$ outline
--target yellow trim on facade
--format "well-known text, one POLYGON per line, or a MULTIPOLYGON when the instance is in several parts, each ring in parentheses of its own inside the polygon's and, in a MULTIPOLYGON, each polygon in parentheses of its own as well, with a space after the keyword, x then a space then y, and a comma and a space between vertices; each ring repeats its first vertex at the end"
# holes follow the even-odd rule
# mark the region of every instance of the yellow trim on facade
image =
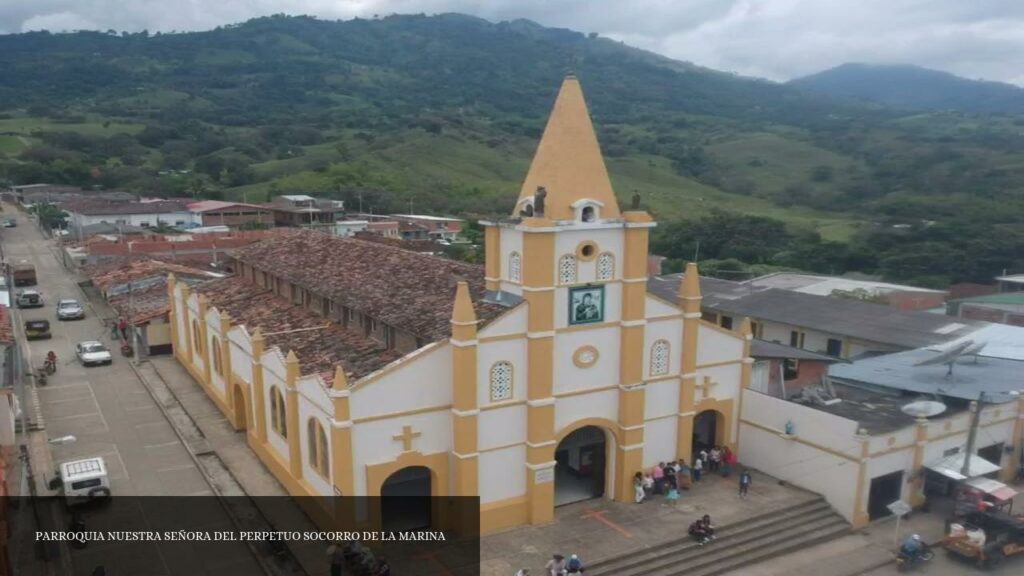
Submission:
POLYGON ((573 362, 575 366, 582 369, 589 368, 596 364, 600 356, 600 353, 596 347, 589 345, 585 345, 578 348, 573 354, 573 362), (582 356, 588 352, 593 354, 592 360, 587 362, 582 359, 582 356))
POLYGON ((595 260, 599 252, 599 248, 596 242, 589 240, 584 240, 578 244, 575 251, 575 255, 577 262, 589 262, 595 260), (584 255, 584 250, 587 246, 591 247, 590 255, 588 256, 584 255))

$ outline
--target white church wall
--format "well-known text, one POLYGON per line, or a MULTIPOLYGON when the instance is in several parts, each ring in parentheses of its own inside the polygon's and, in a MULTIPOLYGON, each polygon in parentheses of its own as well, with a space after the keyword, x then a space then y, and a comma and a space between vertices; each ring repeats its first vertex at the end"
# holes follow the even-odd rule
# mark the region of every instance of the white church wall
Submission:
MULTIPOLYGON (((613 253, 616 258, 616 268, 614 278, 621 278, 623 246, 623 230, 620 226, 615 228, 597 229, 589 228, 565 229, 555 235, 555 260, 556 272, 558 258, 565 254, 576 254, 577 247, 583 242, 588 241, 594 242, 597 248, 596 253, 607 252, 613 253)), ((594 281, 596 277, 592 274, 588 276, 581 276, 579 281, 584 282, 594 281)))
POLYGON ((452 428, 451 415, 449 410, 434 411, 354 424, 352 431, 356 495, 363 495, 367 493, 365 470, 366 465, 395 461, 403 451, 403 441, 394 439, 394 436, 402 434, 404 426, 411 426, 413 432, 421 435, 413 439, 411 449, 426 454, 451 451, 452 428))
MULTIPOLYGON (((203 322, 200 318, 198 302, 197 296, 193 292, 187 302, 189 313, 189 317, 188 330, 190 330, 190 337, 192 340, 193 351, 192 358, 193 367, 201 373, 205 368, 205 363, 202 355, 195 350, 196 345, 195 340, 195 332, 193 332, 193 322, 203 322)), ((200 342, 199 348, 202 347, 200 342)))
POLYGON ((702 323, 699 328, 697 359, 697 365, 703 365, 735 360, 743 356, 743 341, 739 334, 726 331, 702 323))
MULTIPOLYGON (((219 395, 222 400, 226 398, 227 388, 225 384, 225 378, 220 375, 216 370, 217 364, 214 360, 215 354, 219 354, 223 351, 219 347, 224 340, 224 336, 220 334, 220 326, 219 313, 216 308, 210 307, 207 311, 205 320, 207 325, 207 357, 211 359, 210 383, 215 393, 219 395)), ((223 362, 223 358, 221 358, 222 371, 226 367, 223 362)))
POLYGON ((647 318, 653 318, 678 315, 682 314, 682 310, 659 299, 648 294, 646 297, 645 309, 647 318))
POLYGON ((478 449, 482 451, 517 443, 527 442, 527 407, 524 403, 500 408, 481 411, 478 417, 478 449))
POLYGON ((766 395, 748 389, 743 396, 741 419, 780 433, 784 431, 787 421, 792 422, 795 436, 840 452, 856 459, 861 457, 861 441, 856 437, 858 422, 840 417, 816 409, 766 395))
MULTIPOLYGON (((734 363, 705 368, 698 368, 697 373, 697 383, 702 385, 706 377, 710 377, 711 381, 716 383, 710 389, 708 396, 719 399, 738 399, 740 390, 740 382, 743 366, 739 363, 734 363)), ((698 389, 696 396, 698 401, 702 398, 704 393, 698 389)))
POLYGON ((526 446, 522 444, 497 450, 479 453, 479 490, 481 503, 488 503, 524 495, 527 491, 526 480, 527 476, 525 467, 526 457, 526 446))
POLYGON ((415 352, 390 369, 386 367, 377 379, 372 373, 365 383, 356 383, 349 398, 352 420, 451 404, 452 359, 450 343, 444 342, 434 344, 415 352), (414 356, 416 361, 408 361, 414 356))
POLYGON ((620 356, 620 329, 616 327, 604 327, 591 330, 563 332, 556 334, 554 345, 554 395, 600 387, 619 384, 620 356), (582 346, 592 346, 598 350, 597 362, 589 367, 579 367, 574 362, 574 355, 582 346))
MULTIPOLYGON (((881 476, 900 471, 904 472, 903 484, 901 490, 901 497, 905 499, 909 496, 909 486, 907 482, 913 467, 913 447, 908 447, 907 449, 891 452, 870 458, 867 465, 867 480, 864 487, 866 491, 870 491, 870 480, 881 476)), ((863 500, 867 504, 868 493, 864 493, 863 500)))
POLYGON ((645 422, 644 439, 644 448, 643 465, 645 469, 651 467, 660 462, 666 462, 676 459, 676 449, 678 426, 678 417, 668 417, 645 422))
POLYGON ((645 394, 645 419, 650 420, 678 414, 679 410, 680 384, 679 378, 671 378, 647 383, 645 394))
POLYGON ((618 415, 618 388, 577 395, 569 397, 556 399, 555 410, 555 423, 556 435, 577 421, 588 418, 603 418, 616 423, 618 415))
POLYGON ((232 327, 228 336, 230 344, 229 348, 230 352, 232 372, 243 381, 252 385, 251 341, 242 327, 232 327))
POLYGON ((743 466, 749 466, 773 477, 822 495, 847 521, 852 521, 854 516, 855 496, 859 468, 857 462, 840 457, 796 441, 784 439, 777 434, 741 422, 741 438, 738 457, 743 466))
POLYGON ((514 309, 507 312, 489 324, 478 332, 478 337, 482 338, 507 335, 512 334, 524 334, 527 330, 527 324, 528 308, 525 304, 521 304, 514 309))
POLYGON ((526 400, 527 394, 527 343, 526 338, 510 340, 501 340, 489 342, 481 342, 477 349, 477 379, 478 405, 482 407, 492 404, 490 385, 490 375, 492 367, 498 362, 505 361, 512 363, 513 369, 513 377, 512 398, 501 402, 526 400))

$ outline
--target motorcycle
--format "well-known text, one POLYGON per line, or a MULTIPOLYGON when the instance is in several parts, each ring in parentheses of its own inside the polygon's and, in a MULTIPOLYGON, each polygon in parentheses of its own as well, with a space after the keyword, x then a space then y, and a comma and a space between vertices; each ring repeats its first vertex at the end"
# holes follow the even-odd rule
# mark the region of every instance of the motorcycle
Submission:
POLYGON ((898 572, 904 572, 912 569, 917 566, 929 562, 934 556, 934 552, 925 546, 917 555, 908 555, 901 551, 899 553, 896 560, 897 568, 898 572))

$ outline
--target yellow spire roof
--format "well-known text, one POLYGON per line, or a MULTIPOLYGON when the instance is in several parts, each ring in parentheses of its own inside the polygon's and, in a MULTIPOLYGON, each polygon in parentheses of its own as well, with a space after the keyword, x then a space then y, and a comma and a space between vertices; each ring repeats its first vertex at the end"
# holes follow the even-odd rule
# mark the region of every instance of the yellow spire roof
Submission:
MULTIPOLYGON (((556 220, 570 220, 576 218, 573 203, 583 199, 595 200, 603 205, 599 209, 600 218, 617 218, 621 215, 587 108, 578 79, 570 74, 564 80, 520 193, 519 200, 533 197, 538 187, 543 186, 547 192, 545 203, 545 217, 556 220)), ((518 215, 522 205, 517 202, 514 215, 518 215)))

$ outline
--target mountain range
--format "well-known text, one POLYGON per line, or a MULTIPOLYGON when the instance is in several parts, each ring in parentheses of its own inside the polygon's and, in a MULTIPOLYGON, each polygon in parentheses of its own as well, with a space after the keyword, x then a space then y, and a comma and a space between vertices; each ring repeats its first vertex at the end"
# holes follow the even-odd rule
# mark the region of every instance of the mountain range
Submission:
MULTIPOLYGON (((961 108, 874 104, 845 89, 823 95, 811 77, 784 84, 733 75, 670 59, 595 35, 544 27, 526 20, 494 23, 457 13, 332 21, 277 15, 197 33, 34 33, 0 36, 0 178, 15 182, 52 181, 159 193, 261 201, 273 195, 292 191, 334 196, 376 212, 414 210, 467 216, 509 213, 563 75, 572 70, 580 78, 617 193, 625 200, 638 190, 646 207, 666 226, 729 213, 780 220, 797 247, 831 241, 844 248, 824 244, 816 261, 821 271, 853 269, 937 285, 953 279, 984 279, 1004 268, 1024 267, 1024 193, 1024 117, 961 108), (920 244, 924 255, 907 262, 899 250, 920 244), (975 240, 990 233, 1003 240, 991 251, 975 240)), ((757 264, 794 261, 767 254, 757 264)), ((789 244, 777 253, 794 254, 789 244)))

